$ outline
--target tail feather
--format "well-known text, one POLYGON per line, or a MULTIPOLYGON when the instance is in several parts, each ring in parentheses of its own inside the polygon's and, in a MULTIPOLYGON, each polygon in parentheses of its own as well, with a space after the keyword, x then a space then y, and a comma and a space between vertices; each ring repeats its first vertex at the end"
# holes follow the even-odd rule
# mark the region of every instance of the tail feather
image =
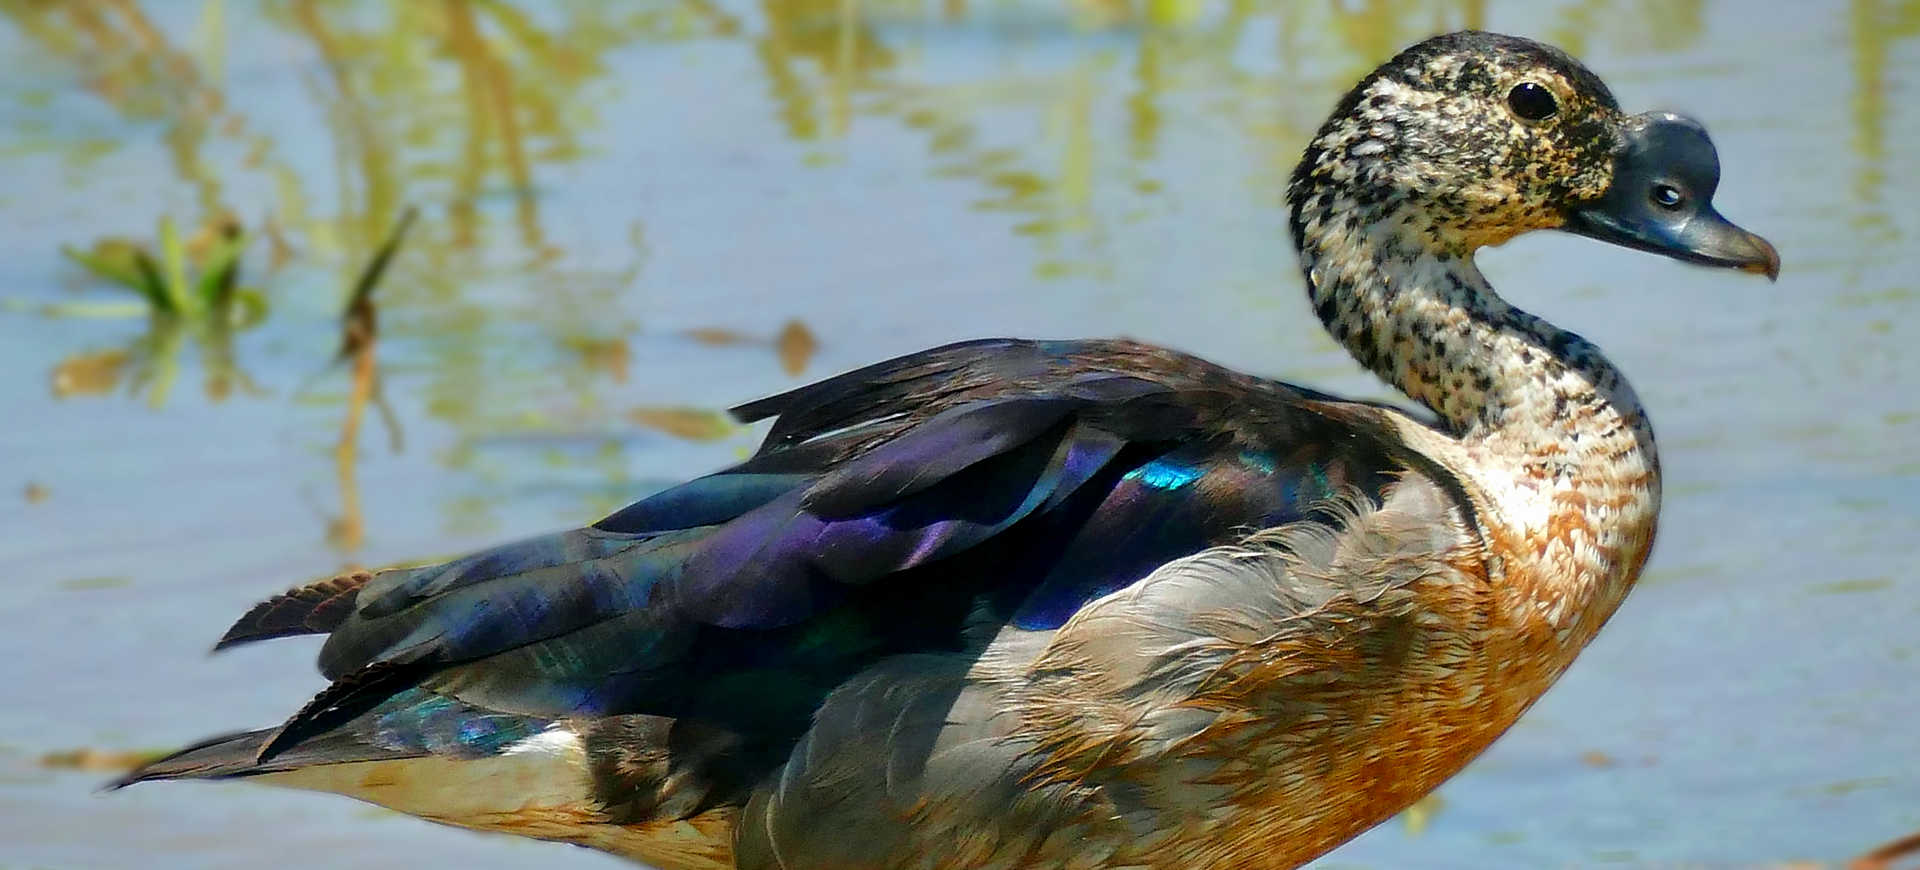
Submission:
POLYGON ((257 760, 259 752, 279 729, 261 729, 210 738, 143 765, 106 787, 112 791, 142 782, 193 779, 225 779, 265 775, 321 765, 398 760, 423 757, 431 753, 424 747, 375 745, 350 732, 335 732, 305 742, 277 755, 263 763, 257 760))
POLYGON ((259 748, 272 733, 271 729, 222 735, 208 739, 142 765, 106 787, 113 791, 141 782, 186 779, 216 779, 247 775, 255 767, 254 758, 259 748))
POLYGON ((354 571, 293 589, 257 604, 231 626, 213 648, 218 651, 253 642, 296 635, 330 633, 340 625, 352 611, 359 591, 373 576, 370 571, 354 571))
POLYGON ((607 825, 581 734, 567 725, 477 710, 447 699, 430 699, 390 709, 343 728, 304 740, 263 762, 256 759, 279 730, 267 729, 215 737, 143 766, 107 787, 116 789, 143 782, 171 780, 240 780, 269 786, 341 795, 441 823, 586 845, 626 855, 651 843, 628 836, 621 827, 607 825))

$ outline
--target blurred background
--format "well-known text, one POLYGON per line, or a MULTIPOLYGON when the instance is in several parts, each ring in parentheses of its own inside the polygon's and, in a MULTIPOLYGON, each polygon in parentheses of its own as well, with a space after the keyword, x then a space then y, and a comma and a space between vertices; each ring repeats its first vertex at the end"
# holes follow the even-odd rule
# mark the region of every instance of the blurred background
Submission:
POLYGON ((1777 286, 1563 237, 1526 238, 1480 259, 1509 299, 1598 341, 1635 382, 1658 427, 1668 483, 1661 538, 1641 587, 1575 669, 1509 736, 1435 798, 1324 859, 1318 868, 1829 867, 1920 825, 1920 118, 1920 0, 641 0, 633 2, 0 1, 0 868, 615 868, 615 860, 571 848, 450 831, 336 798, 224 785, 150 786, 102 796, 94 788, 139 753, 282 718, 319 688, 310 640, 204 655, 228 622, 261 597, 346 566, 426 560, 574 524, 744 455, 755 437, 720 414, 727 406, 893 354, 978 335, 1133 336, 1350 396, 1387 397, 1317 327, 1284 232, 1283 184, 1304 140, 1355 78, 1408 43, 1459 26, 1497 29, 1557 42, 1603 74, 1629 111, 1676 109, 1705 121, 1723 154, 1722 212, 1779 244, 1786 266, 1777 286), (410 205, 419 215, 384 276, 355 290, 410 205))

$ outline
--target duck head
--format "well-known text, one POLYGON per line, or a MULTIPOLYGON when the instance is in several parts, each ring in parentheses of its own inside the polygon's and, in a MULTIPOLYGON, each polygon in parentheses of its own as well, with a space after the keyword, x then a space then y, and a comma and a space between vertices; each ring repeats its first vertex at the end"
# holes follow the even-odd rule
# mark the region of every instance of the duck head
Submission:
POLYGON ((1451 254, 1464 255, 1532 230, 1559 229, 1693 263, 1777 276, 1780 261, 1772 244, 1722 218, 1711 202, 1720 177, 1717 152, 1701 125, 1671 112, 1626 116, 1602 80, 1556 48, 1516 37, 1469 31, 1439 36, 1408 49, 1369 75, 1346 95, 1310 144, 1288 191, 1296 243, 1327 235, 1315 230, 1382 228, 1451 254))

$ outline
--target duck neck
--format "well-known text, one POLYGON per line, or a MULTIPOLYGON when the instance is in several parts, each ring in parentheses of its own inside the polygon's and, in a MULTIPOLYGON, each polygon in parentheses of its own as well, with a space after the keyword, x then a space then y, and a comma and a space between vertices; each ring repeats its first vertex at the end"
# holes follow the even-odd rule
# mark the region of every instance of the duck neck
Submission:
POLYGON ((1327 205, 1292 217, 1313 307, 1326 327, 1360 363, 1441 418, 1440 431, 1411 432, 1420 448, 1468 482, 1492 516, 1484 518, 1494 553, 1535 563, 1520 573, 1538 581, 1514 585, 1515 593, 1529 598, 1527 611, 1544 615, 1576 651, 1614 610, 1638 574, 1651 545, 1659 497, 1658 467, 1651 427, 1630 385, 1594 345, 1502 301, 1472 261, 1473 244, 1445 244, 1446 235, 1392 214, 1371 216, 1365 205, 1328 196, 1306 196, 1306 203, 1327 205))

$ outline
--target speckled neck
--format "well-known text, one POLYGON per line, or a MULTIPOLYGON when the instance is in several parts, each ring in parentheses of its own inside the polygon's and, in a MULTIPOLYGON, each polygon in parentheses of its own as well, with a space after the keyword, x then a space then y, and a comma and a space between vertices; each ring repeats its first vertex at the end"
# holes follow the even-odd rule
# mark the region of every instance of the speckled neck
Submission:
POLYGON ((1651 545, 1659 499, 1658 463, 1652 431, 1632 387, 1594 345, 1504 302, 1471 260, 1473 248, 1420 221, 1411 208, 1363 204, 1333 190, 1296 189, 1293 224, 1312 303, 1323 324, 1359 362, 1442 418, 1442 433, 1410 432, 1418 447, 1475 485, 1487 502, 1489 530, 1508 539, 1509 550, 1530 562, 1527 610, 1547 616, 1571 656, 1613 612, 1637 575, 1651 545))
POLYGON ((1463 438, 1486 438, 1503 429, 1518 429, 1557 439, 1593 416, 1581 411, 1610 406, 1638 417, 1638 401, 1620 373, 1587 341, 1509 305, 1496 294, 1472 261, 1472 254, 1433 242, 1434 233, 1398 217, 1371 218, 1368 209, 1337 199, 1317 212, 1296 211, 1295 222, 1310 301, 1326 329, 1364 366, 1444 420, 1452 433, 1463 438))

